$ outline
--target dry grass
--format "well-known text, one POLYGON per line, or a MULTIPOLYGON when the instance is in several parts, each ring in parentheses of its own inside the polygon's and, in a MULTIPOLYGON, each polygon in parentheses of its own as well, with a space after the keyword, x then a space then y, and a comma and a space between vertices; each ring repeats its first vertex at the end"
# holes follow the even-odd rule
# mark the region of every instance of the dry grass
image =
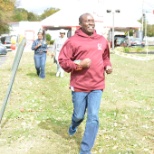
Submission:
MULTIPOLYGON (((70 123, 72 110, 71 95, 68 87, 69 83, 69 74, 65 74, 65 78, 55 78, 55 65, 50 57, 47 58, 46 73, 46 78, 43 80, 39 79, 36 75, 33 62, 33 52, 24 52, 16 76, 12 91, 1 125, 0 149, 0 153, 7 154, 78 154, 82 135, 84 130, 85 122, 83 122, 75 136, 70 138, 67 134, 67 130, 70 123)), ((100 112, 100 129, 93 150, 93 154, 154 154, 154 94, 154 61, 137 61, 130 59, 120 57, 113 54, 111 56, 114 70, 113 74, 106 76, 106 88, 104 92, 100 112)), ((10 80, 11 74, 11 69, 14 57, 14 53, 8 53, 6 63, 0 66, 0 99, 2 103, 10 80)))

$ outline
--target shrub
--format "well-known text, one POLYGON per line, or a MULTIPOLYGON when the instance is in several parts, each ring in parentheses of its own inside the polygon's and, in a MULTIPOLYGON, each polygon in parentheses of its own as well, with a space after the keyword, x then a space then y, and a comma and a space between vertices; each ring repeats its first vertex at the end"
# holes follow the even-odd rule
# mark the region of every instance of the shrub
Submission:
POLYGON ((51 46, 54 42, 54 40, 50 40, 50 44, 51 46))
POLYGON ((136 50, 134 51, 139 52, 143 51, 143 48, 141 47, 136 47, 136 50))
POLYGON ((51 39, 51 35, 50 34, 46 34, 46 38, 47 44, 50 44, 51 39))
POLYGON ((130 48, 128 47, 124 47, 124 52, 130 52, 130 48))

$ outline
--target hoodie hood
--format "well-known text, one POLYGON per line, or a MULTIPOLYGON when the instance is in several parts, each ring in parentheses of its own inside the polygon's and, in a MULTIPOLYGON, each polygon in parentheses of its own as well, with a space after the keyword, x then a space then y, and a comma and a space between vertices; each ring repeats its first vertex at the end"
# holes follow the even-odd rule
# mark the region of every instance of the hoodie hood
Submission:
POLYGON ((76 35, 87 38, 94 38, 95 39, 101 37, 100 35, 96 33, 96 30, 93 31, 95 32, 91 35, 88 35, 82 31, 82 28, 80 28, 75 31, 75 35, 76 35))

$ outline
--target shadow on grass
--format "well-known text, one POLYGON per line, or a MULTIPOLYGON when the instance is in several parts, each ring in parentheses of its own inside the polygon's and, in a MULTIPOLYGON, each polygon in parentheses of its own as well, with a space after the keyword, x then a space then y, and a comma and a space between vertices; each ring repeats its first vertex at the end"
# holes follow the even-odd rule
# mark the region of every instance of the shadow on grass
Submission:
MULTIPOLYGON (((30 77, 38 77, 36 73, 34 72, 29 73, 25 74, 30 77)), ((54 72, 48 72, 47 71, 46 76, 55 76, 56 73, 54 72)))
POLYGON ((28 73, 25 75, 32 77, 38 77, 36 73, 28 73))
POLYGON ((73 138, 76 143, 79 150, 80 149, 80 145, 82 137, 82 131, 79 126, 77 133, 73 136, 71 138, 68 134, 68 129, 70 124, 70 120, 69 122, 67 121, 62 121, 56 120, 52 118, 50 119, 45 120, 47 121, 42 121, 38 126, 42 129, 51 130, 62 137, 63 138, 67 140, 72 140, 73 138))
POLYGON ((55 76, 57 74, 54 72, 46 72, 46 75, 51 76, 55 76))

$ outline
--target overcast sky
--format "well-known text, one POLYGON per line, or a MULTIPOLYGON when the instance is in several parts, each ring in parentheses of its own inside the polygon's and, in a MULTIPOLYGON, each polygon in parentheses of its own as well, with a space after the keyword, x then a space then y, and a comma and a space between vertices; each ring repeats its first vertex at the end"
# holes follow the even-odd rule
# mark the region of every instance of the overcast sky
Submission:
POLYGON ((147 13, 148 22, 153 24, 154 22, 154 15, 152 12, 154 9, 154 0, 38 0, 18 0, 19 2, 19 6, 26 9, 26 10, 31 11, 37 14, 41 14, 43 13, 45 9, 53 7, 62 9, 63 8, 68 8, 68 12, 70 7, 80 7, 84 7, 86 12, 87 7, 88 8, 92 8, 91 9, 95 7, 96 8, 95 11, 99 7, 100 10, 102 10, 106 11, 106 9, 110 9, 112 10, 119 9, 121 13, 122 14, 128 18, 129 17, 136 19, 136 20, 140 18, 142 14, 142 7, 144 11, 145 9, 147 13))

